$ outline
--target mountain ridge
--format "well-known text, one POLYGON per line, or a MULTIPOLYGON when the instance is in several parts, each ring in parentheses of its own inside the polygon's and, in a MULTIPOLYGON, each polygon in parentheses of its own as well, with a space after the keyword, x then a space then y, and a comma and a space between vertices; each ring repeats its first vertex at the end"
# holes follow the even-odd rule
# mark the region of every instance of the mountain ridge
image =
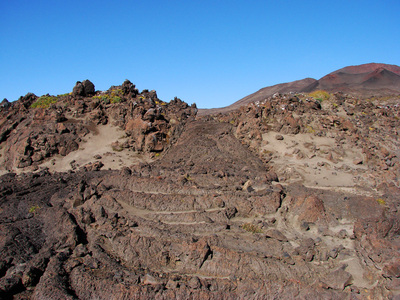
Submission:
POLYGON ((308 77, 303 79, 285 83, 282 83, 262 88, 256 92, 242 98, 230 105, 222 108, 200 109, 198 115, 205 115, 217 113, 227 113, 247 104, 262 101, 276 93, 287 93, 291 92, 298 93, 309 93, 318 90, 325 90, 329 92, 343 92, 356 95, 363 98, 367 97, 387 95, 400 93, 400 67, 396 65, 377 63, 369 63, 367 64, 349 66, 336 70, 322 77, 318 80, 313 78, 308 77))

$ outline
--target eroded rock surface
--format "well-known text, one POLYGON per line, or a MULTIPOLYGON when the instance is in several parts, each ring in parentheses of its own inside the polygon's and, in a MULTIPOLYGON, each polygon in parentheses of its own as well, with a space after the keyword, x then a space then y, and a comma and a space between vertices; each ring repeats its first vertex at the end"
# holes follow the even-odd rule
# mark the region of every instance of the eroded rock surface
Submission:
MULTIPOLYGON (((397 180, 389 175, 398 168, 395 108, 390 112, 372 106, 364 111, 388 112, 379 122, 393 122, 394 127, 387 126, 393 146, 377 145, 383 126, 371 115, 371 121, 375 124, 369 139, 365 139, 365 127, 352 124, 355 119, 332 119, 328 109, 311 100, 304 104, 285 96, 278 96, 261 108, 253 105, 230 115, 207 117, 195 120, 195 108, 177 99, 163 105, 152 90, 139 93, 129 81, 119 87, 114 87, 107 93, 95 93, 100 97, 119 97, 114 91, 121 89, 128 98, 120 102, 104 104, 107 99, 66 96, 75 107, 64 114, 66 119, 91 120, 87 127, 79 122, 58 121, 53 109, 35 111, 36 117, 17 118, 16 109, 24 111, 36 100, 32 95, 12 107, 1 128, 11 119, 20 122, 3 131, 5 145, 14 138, 26 157, 32 158, 39 151, 31 130, 14 129, 27 120, 34 124, 47 124, 58 136, 68 135, 79 127, 90 132, 101 127, 103 120, 116 123, 126 135, 126 143, 114 143, 113 146, 158 154, 153 161, 138 163, 115 170, 107 170, 103 166, 104 155, 94 155, 92 162, 72 168, 67 172, 51 172, 43 167, 36 172, 9 173, 0 177, 0 298, 17 299, 296 299, 391 299, 399 294, 400 254, 399 190, 397 180), (264 151, 265 136, 271 132, 274 143, 290 142, 294 137, 312 133, 306 132, 309 125, 322 127, 313 137, 328 138, 317 134, 326 125, 326 132, 348 143, 357 143, 347 131, 370 143, 369 156, 363 151, 362 164, 372 168, 359 170, 360 174, 380 174, 380 179, 358 180, 352 186, 307 185, 288 170, 290 164, 278 164, 280 158, 264 151), (386 169, 378 167, 383 160, 389 158, 393 164, 386 169), (311 119, 311 123, 300 117, 301 109, 311 119), (265 118, 277 118, 266 123, 265 118)), ((312 152, 322 163, 334 165, 340 161, 337 153, 320 153, 317 145, 307 145, 295 151, 300 161, 312 152)), ((346 109, 349 99, 341 100, 346 109)), ((359 164, 355 164, 349 172, 354 172, 359 164)), ((357 153, 357 144, 351 144, 357 153)))
POLYGON ((52 159, 59 160, 73 152, 83 148, 86 138, 98 134, 101 129, 109 123, 121 130, 120 136, 108 136, 109 151, 118 152, 126 149, 136 153, 155 154, 166 150, 179 134, 185 121, 195 116, 197 110, 195 104, 191 106, 177 98, 167 103, 158 99, 155 91, 144 90, 141 94, 129 80, 125 81, 122 86, 114 86, 104 92, 95 92, 93 83, 88 80, 77 83, 71 94, 38 97, 33 94, 28 94, 9 106, 4 105, 0 110, 0 145, 1 149, 0 164, 0 171, 13 171, 18 173, 26 171, 36 171, 44 163, 52 159))

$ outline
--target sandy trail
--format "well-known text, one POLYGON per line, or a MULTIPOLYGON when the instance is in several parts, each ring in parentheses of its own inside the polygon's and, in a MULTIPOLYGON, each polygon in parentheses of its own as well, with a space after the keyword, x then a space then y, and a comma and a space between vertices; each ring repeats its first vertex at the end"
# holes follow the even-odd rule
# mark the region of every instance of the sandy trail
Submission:
POLYGON ((294 135, 282 135, 283 140, 277 140, 276 137, 279 133, 271 131, 263 135, 263 140, 260 152, 265 155, 272 155, 272 159, 269 163, 276 168, 277 173, 280 174, 280 180, 287 183, 299 182, 307 186, 320 187, 353 187, 355 183, 354 177, 365 172, 368 168, 363 165, 354 165, 354 160, 363 157, 360 149, 356 149, 346 145, 337 145, 334 138, 326 137, 320 137, 305 133, 294 135))
POLYGON ((150 162, 151 158, 126 149, 120 151, 116 151, 112 148, 111 143, 117 141, 123 143, 126 139, 124 131, 118 127, 108 124, 106 125, 98 125, 96 133, 90 133, 84 138, 85 142, 81 143, 78 150, 70 153, 66 156, 56 155, 50 160, 42 164, 41 167, 48 167, 51 172, 58 171, 66 171, 71 170, 71 162, 75 161, 75 163, 78 167, 99 160, 104 164, 103 169, 119 169, 125 166, 129 166, 142 162, 150 162), (102 159, 95 159, 94 155, 100 155, 102 159))

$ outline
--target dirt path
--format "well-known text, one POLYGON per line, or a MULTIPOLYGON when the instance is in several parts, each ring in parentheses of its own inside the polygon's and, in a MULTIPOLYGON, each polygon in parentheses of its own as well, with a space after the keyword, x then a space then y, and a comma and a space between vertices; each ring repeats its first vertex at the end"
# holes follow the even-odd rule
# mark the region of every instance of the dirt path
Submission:
POLYGON ((334 138, 326 137, 319 137, 312 134, 283 135, 276 132, 271 131, 263 135, 263 142, 260 152, 265 155, 272 154, 272 158, 270 164, 275 167, 280 176, 280 180, 288 183, 299 182, 307 186, 318 187, 335 187, 346 188, 353 187, 356 183, 355 176, 362 174, 367 170, 367 166, 354 164, 355 160, 363 157, 360 149, 352 148, 347 145, 337 145, 334 138), (278 134, 282 137, 277 139, 278 134))
POLYGON ((57 155, 53 157, 53 159, 42 164, 43 167, 48 167, 50 171, 66 171, 71 170, 71 162, 75 162, 75 165, 82 166, 88 163, 100 160, 104 165, 103 169, 120 169, 125 166, 129 166, 143 162, 151 162, 151 159, 147 156, 136 153, 125 149, 121 151, 116 151, 111 145, 112 142, 118 141, 122 144, 126 139, 124 131, 118 127, 108 124, 106 125, 99 125, 96 129, 96 133, 90 133, 84 138, 85 142, 81 143, 79 149, 70 153, 66 156, 57 155), (97 155, 101 156, 101 160, 93 157, 97 155))

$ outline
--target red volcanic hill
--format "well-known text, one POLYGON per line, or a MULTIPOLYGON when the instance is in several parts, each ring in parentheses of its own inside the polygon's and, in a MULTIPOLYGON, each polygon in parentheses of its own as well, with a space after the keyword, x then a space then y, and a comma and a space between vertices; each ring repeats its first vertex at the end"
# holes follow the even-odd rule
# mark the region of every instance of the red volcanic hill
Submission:
POLYGON ((400 67, 396 65, 383 64, 377 63, 367 63, 369 64, 365 64, 352 66, 345 67, 336 71, 335 71, 330 74, 341 73, 339 72, 350 74, 370 73, 378 69, 385 69, 397 74, 398 75, 400 75, 400 67))
POLYGON ((400 92, 400 67, 395 65, 380 64, 374 63, 346 67, 333 72, 323 77, 318 81, 318 85, 313 88, 316 89, 321 89, 334 92, 339 91, 354 93, 367 96, 374 94, 391 94, 400 92))
POLYGON ((223 108, 211 109, 203 109, 199 110, 199 115, 204 115, 208 114, 229 112, 247 104, 262 101, 276 93, 303 92, 307 93, 317 90, 325 90, 331 92, 343 92, 353 94, 361 97, 380 96, 400 93, 400 67, 396 65, 373 63, 345 67, 330 73, 318 80, 311 78, 307 78, 287 83, 279 84, 263 88, 256 92, 241 99, 229 106, 223 108))

